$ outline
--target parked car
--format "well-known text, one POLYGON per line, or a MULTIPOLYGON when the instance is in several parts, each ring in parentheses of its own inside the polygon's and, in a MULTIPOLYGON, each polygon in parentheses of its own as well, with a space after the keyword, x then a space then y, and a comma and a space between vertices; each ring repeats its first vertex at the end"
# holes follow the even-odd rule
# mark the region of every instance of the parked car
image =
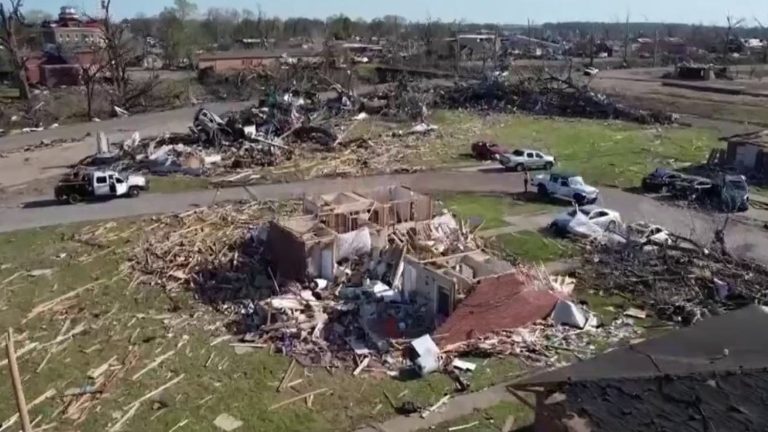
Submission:
POLYGON ((590 238, 601 235, 606 231, 613 232, 618 230, 623 226, 620 214, 616 211, 592 205, 586 205, 577 207, 561 214, 556 217, 550 225, 555 234, 562 236, 571 235, 590 238))
POLYGON ((585 183, 581 177, 570 173, 563 173, 553 172, 548 174, 542 174, 535 176, 532 182, 532 187, 536 188, 538 194, 542 197, 552 197, 573 202, 579 205, 592 204, 598 200, 599 193, 598 189, 585 183))
POLYGON ((511 152, 499 156, 499 163, 507 170, 519 171, 539 169, 551 170, 556 162, 554 156, 546 155, 538 151, 526 149, 516 149, 511 152))
POLYGON ((718 210, 725 212, 744 212, 749 210, 749 190, 748 185, 744 176, 740 175, 720 174, 713 179, 712 186, 702 198, 707 200, 709 205, 718 210))
POLYGON ((475 159, 482 160, 497 160, 500 155, 510 152, 507 149, 495 143, 483 141, 479 141, 472 144, 471 149, 472 154, 475 159))
POLYGON ((712 186, 712 181, 703 177, 687 176, 671 184, 668 188, 669 192, 675 197, 681 199, 685 199, 690 201, 694 201, 704 194, 706 194, 712 186))
POLYGON ((686 177, 684 174, 664 168, 657 168, 642 179, 642 189, 647 192, 658 193, 665 192, 675 183, 686 177))

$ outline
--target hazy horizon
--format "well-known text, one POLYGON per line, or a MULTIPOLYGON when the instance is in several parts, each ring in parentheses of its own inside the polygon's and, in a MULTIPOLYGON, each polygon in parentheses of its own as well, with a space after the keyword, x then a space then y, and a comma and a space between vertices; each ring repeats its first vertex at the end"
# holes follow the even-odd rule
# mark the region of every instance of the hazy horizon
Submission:
MULTIPOLYGON (((235 1, 224 4, 211 0, 196 1, 200 14, 210 7, 258 10, 259 4, 267 16, 323 18, 341 13, 354 19, 359 18, 370 19, 387 15, 399 15, 411 21, 423 20, 429 18, 445 21, 463 20, 467 22, 523 25, 530 19, 535 23, 581 21, 606 22, 623 21, 628 13, 632 22, 654 22, 723 25, 727 15, 745 19, 748 26, 756 25, 755 17, 764 23, 768 22, 768 0, 744 0, 726 5, 722 1, 708 0, 678 0, 674 2, 658 0, 647 0, 643 3, 606 0, 593 0, 588 3, 572 0, 524 0, 516 2, 497 0, 478 0, 470 1, 448 0, 390 0, 385 2, 367 0, 263 0, 259 2, 235 1)), ((113 14, 119 17, 133 17, 138 14, 153 15, 174 4, 172 0, 153 1, 147 0, 135 0, 130 2, 112 0, 113 14)), ((54 15, 63 4, 72 4, 90 13, 97 12, 99 0, 68 2, 64 0, 42 0, 33 4, 27 3, 25 8, 46 10, 54 15)))

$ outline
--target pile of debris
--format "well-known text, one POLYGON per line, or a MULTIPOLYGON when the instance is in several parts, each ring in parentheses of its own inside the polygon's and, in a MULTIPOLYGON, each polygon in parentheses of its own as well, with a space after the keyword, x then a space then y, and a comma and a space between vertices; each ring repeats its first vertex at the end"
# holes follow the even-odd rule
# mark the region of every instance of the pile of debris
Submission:
POLYGON ((132 265, 138 282, 164 289, 171 298, 182 299, 182 292, 192 292, 196 300, 228 316, 227 330, 236 334, 242 346, 267 348, 291 357, 303 365, 351 369, 356 376, 363 371, 386 376, 424 375, 441 369, 450 375, 461 390, 469 387, 455 366, 457 355, 472 354, 515 356, 531 364, 553 364, 568 347, 579 355, 590 355, 595 349, 594 338, 622 339, 636 334, 618 322, 585 335, 562 328, 562 324, 582 330, 596 326, 594 316, 581 306, 565 300, 574 284, 557 282, 540 269, 515 266, 485 253, 473 230, 447 213, 433 214, 431 199, 403 187, 388 187, 366 192, 344 192, 304 199, 303 215, 265 221, 269 216, 295 214, 298 206, 295 202, 278 207, 273 202, 199 209, 176 216, 159 217, 135 252, 132 265), (495 315, 485 315, 490 324, 474 325, 487 308, 510 317, 497 320, 495 315), (552 321, 526 330, 519 329, 549 316, 552 321), (510 308, 526 309, 521 315, 510 308))
POLYGON ((435 102, 438 107, 448 109, 469 109, 499 112, 514 112, 518 110, 540 115, 630 121, 642 124, 674 124, 678 118, 676 114, 654 111, 646 111, 627 106, 617 102, 605 95, 592 90, 587 86, 579 86, 570 81, 551 76, 547 78, 538 77, 522 79, 515 81, 500 77, 489 78, 479 81, 460 83, 453 87, 442 91, 435 102))
POLYGON ((742 307, 748 304, 768 304, 768 268, 757 263, 741 259, 732 258, 712 250, 702 248, 691 244, 659 246, 651 248, 630 244, 618 246, 599 246, 584 256, 579 273, 580 279, 587 281, 599 294, 627 296, 640 301, 660 319, 689 325, 708 315, 742 307))

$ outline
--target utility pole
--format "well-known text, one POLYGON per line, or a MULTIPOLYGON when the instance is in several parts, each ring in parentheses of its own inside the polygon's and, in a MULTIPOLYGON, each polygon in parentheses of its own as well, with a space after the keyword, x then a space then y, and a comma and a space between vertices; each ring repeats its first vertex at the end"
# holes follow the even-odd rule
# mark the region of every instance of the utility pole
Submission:
POLYGON ((658 44, 659 34, 658 30, 656 30, 655 33, 654 43, 653 52, 653 67, 657 67, 657 64, 658 44))

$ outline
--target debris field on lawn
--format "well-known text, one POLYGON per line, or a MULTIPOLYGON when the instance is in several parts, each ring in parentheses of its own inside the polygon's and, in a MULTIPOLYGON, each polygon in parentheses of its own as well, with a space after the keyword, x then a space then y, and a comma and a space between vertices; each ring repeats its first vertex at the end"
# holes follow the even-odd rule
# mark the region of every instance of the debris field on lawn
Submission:
POLYGON ((190 291, 202 308, 212 308, 228 317, 225 331, 235 334, 238 344, 288 355, 304 367, 343 368, 356 376, 362 373, 387 376, 422 375, 442 370, 454 379, 458 390, 468 390, 471 368, 454 361, 459 355, 513 356, 530 365, 559 365, 568 353, 588 357, 597 350, 596 340, 618 341, 639 335, 629 319, 603 325, 583 306, 570 301, 574 280, 549 276, 543 268, 510 264, 484 248, 483 241, 474 235, 477 228, 438 209, 432 199, 400 185, 370 190, 332 193, 282 204, 266 202, 201 208, 178 215, 157 217, 136 249, 131 263, 138 283, 162 289, 172 297, 190 291))
POLYGON ((459 81, 445 88, 438 88, 434 84, 408 81, 404 78, 377 93, 364 98, 337 85, 332 86, 336 96, 324 100, 315 93, 288 87, 281 91, 270 91, 256 104, 240 111, 218 115, 202 107, 196 112, 188 133, 165 134, 157 137, 140 137, 140 131, 123 143, 116 143, 81 161, 78 167, 109 166, 116 171, 141 171, 159 175, 180 174, 210 177, 212 185, 235 186, 271 181, 287 173, 296 173, 305 178, 328 176, 356 176, 380 173, 410 172, 425 169, 417 162, 435 158, 440 150, 426 144, 425 135, 433 135, 436 140, 445 139, 438 127, 428 122, 431 109, 464 109, 505 112, 520 110, 534 114, 631 121, 643 124, 675 124, 676 115, 644 111, 625 106, 570 80, 552 76, 514 80, 501 77, 470 81, 459 81), (397 121, 393 128, 374 128, 367 119, 371 116, 387 121, 397 121), (356 127, 364 123, 368 126, 367 133, 362 126, 355 132, 356 127))
POLYGON ((582 265, 579 272, 579 279, 589 283, 590 288, 602 295, 618 295, 633 299, 654 312, 658 319, 689 325, 709 315, 718 315, 727 310, 737 309, 749 304, 768 304, 768 268, 756 262, 732 257, 717 248, 706 248, 690 241, 660 247, 645 247, 641 244, 630 242, 623 245, 604 245, 593 248, 583 256, 582 265))

